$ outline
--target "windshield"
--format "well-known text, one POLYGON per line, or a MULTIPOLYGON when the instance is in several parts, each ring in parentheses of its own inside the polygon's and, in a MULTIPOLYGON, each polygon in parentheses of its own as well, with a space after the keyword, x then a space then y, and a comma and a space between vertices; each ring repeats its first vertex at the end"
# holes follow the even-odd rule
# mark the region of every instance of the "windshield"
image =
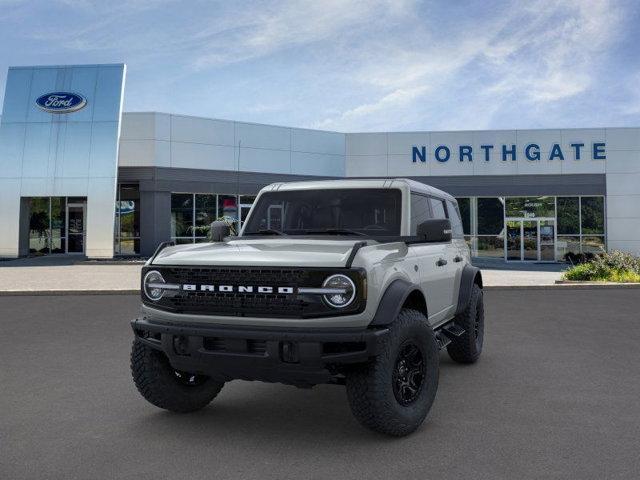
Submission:
POLYGON ((326 189, 324 190, 310 190, 269 192, 262 195, 253 207, 252 212, 242 235, 342 235, 365 236, 391 236, 400 235, 401 207, 401 192, 397 189, 326 189))

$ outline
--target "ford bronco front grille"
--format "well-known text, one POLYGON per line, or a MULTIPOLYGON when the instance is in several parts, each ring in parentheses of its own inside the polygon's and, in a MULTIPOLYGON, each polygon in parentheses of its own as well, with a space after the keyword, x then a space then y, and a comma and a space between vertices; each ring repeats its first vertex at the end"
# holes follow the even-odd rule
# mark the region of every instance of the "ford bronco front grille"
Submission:
POLYGON ((364 309, 364 272, 358 269, 260 268, 234 267, 190 267, 186 266, 164 267, 149 266, 143 270, 143 277, 148 270, 158 270, 167 284, 180 285, 179 289, 167 292, 159 301, 151 301, 142 294, 143 301, 149 306, 178 313, 229 316, 296 318, 302 318, 332 315, 352 314, 364 309), (298 288, 311 287, 319 288, 327 277, 336 273, 347 274, 355 283, 357 290, 357 299, 348 307, 338 311, 325 303, 320 295, 304 294, 298 293, 298 288))

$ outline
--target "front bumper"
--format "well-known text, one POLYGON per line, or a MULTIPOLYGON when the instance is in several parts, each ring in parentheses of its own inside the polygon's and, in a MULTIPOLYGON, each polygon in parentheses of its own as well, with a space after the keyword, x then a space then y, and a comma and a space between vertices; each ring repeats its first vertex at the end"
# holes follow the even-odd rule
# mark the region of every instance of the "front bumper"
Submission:
POLYGON ((188 325, 152 321, 145 316, 130 322, 136 338, 150 347, 164 352, 174 369, 207 375, 222 381, 237 379, 267 381, 306 386, 323 383, 335 383, 340 381, 343 368, 349 365, 366 362, 380 353, 381 345, 388 333, 388 328, 368 329, 301 329, 264 328, 188 325))

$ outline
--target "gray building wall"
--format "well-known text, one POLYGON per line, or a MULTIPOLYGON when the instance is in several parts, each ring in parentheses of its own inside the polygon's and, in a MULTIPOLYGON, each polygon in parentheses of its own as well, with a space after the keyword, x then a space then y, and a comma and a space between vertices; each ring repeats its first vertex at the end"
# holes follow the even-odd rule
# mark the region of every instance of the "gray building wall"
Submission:
POLYGON ((144 256, 152 255, 159 243, 171 240, 171 193, 175 192, 255 195, 265 186, 272 183, 286 181, 297 181, 324 178, 337 178, 305 175, 296 175, 250 172, 236 172, 195 169, 144 167, 119 167, 119 183, 138 184, 140 192, 140 254, 144 256))
MULTIPOLYGON (((265 186, 276 182, 299 181, 315 179, 330 179, 339 177, 326 177, 248 172, 236 172, 194 169, 142 167, 119 167, 119 183, 135 183, 139 185, 140 195, 140 217, 141 255, 146 256, 151 255, 159 243, 171 239, 171 193, 176 192, 254 195, 265 186)), ((566 196, 581 195, 606 195, 606 177, 601 174, 581 175, 499 176, 413 177, 413 179, 446 191, 455 196, 517 196, 540 195, 566 196)))

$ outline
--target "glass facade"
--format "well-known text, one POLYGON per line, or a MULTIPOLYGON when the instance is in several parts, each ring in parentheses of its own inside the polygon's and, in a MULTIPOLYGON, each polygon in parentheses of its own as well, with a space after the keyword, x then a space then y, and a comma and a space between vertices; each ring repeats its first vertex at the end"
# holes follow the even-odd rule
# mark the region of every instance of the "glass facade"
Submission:
POLYGON ((29 253, 35 255, 78 253, 84 253, 86 208, 86 197, 31 197, 29 201, 29 253))
POLYGON ((114 251, 116 255, 138 255, 140 252, 140 198, 138 185, 119 184, 118 186, 115 210, 114 251))
POLYGON ((466 197, 458 198, 465 236, 474 256, 479 257, 505 258, 509 260, 517 260, 562 261, 566 253, 597 253, 605 250, 605 202, 603 196, 585 196, 567 197, 541 196, 539 197, 466 197))
POLYGON ((555 197, 509 197, 505 198, 505 217, 528 218, 553 217, 555 216, 555 197))
POLYGON ((238 232, 255 199, 255 196, 244 196, 220 194, 178 193, 171 193, 171 239, 178 244, 204 242, 208 241, 210 225, 213 221, 220 220, 226 221, 231 225, 233 233, 238 232))

